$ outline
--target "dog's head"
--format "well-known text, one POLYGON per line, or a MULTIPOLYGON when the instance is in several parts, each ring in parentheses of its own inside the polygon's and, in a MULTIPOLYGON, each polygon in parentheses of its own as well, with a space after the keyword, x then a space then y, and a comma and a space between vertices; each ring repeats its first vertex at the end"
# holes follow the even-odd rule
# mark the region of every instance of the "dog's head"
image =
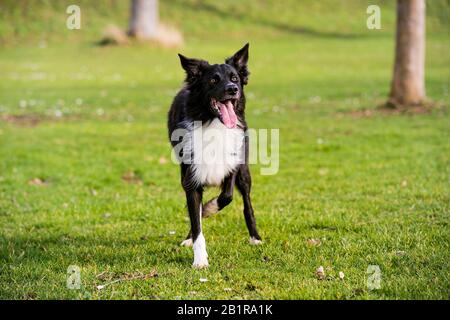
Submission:
POLYGON ((179 54, 182 67, 187 72, 186 82, 189 90, 198 105, 194 106, 196 114, 200 113, 205 118, 213 118, 218 117, 226 127, 231 128, 236 127, 239 115, 242 114, 245 100, 243 90, 248 81, 249 72, 247 67, 249 43, 237 52, 231 58, 226 59, 224 64, 218 64, 210 65, 207 61, 198 59, 191 59, 179 54))

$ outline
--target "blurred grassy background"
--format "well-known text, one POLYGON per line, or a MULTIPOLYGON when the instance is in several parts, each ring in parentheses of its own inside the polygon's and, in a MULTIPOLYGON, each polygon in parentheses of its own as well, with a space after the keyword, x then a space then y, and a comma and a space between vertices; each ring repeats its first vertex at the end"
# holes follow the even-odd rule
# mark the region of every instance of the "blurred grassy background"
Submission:
MULTIPOLYGON (((284 35, 309 35, 328 38, 351 37, 358 35, 366 35, 379 36, 393 33, 395 22, 395 1, 389 0, 368 1, 362 0, 305 0, 301 1, 295 0, 278 1, 274 0, 249 1, 179 0, 160 1, 160 12, 161 20, 180 29, 188 41, 195 39, 200 40, 210 37, 227 37, 227 39, 239 39, 251 37, 274 38, 284 35), (378 4, 382 11, 382 30, 375 32, 369 31, 364 23, 367 17, 366 9, 369 4, 378 4)), ((111 22, 126 29, 129 15, 129 1, 117 0, 99 0, 94 5, 88 0, 80 0, 75 3, 82 8, 82 32, 74 32, 64 27, 67 17, 65 10, 74 1, 66 0, 55 1, 47 0, 1 0, 0 5, 0 44, 37 44, 42 41, 74 41, 79 40, 97 42, 104 27, 111 22)), ((449 0, 427 0, 427 28, 429 32, 447 34, 449 29, 449 0)))

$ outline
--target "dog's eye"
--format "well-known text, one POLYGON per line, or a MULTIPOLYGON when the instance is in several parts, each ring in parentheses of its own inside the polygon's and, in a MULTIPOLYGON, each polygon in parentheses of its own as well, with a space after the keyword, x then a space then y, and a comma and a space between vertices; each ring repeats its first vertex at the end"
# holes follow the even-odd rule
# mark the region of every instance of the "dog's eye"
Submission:
POLYGON ((237 82, 238 80, 238 78, 237 77, 233 75, 231 78, 232 83, 233 82, 237 82))
POLYGON ((210 79, 210 83, 213 84, 215 84, 219 82, 220 81, 220 77, 217 75, 214 76, 214 77, 210 79))

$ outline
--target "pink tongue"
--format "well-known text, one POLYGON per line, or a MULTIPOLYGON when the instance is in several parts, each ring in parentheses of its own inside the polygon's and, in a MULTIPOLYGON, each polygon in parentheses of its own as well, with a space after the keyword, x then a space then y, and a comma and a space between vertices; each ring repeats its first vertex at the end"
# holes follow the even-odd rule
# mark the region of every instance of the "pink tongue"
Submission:
POLYGON ((237 121, 237 117, 234 111, 233 105, 231 101, 229 99, 225 104, 219 103, 220 111, 222 115, 222 119, 224 123, 227 128, 235 128, 236 126, 237 121))

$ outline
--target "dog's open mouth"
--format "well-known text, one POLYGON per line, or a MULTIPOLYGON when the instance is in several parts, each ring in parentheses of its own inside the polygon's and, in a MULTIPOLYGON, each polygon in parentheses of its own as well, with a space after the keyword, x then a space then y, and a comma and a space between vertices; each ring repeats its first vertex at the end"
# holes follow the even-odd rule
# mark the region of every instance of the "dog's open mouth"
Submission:
POLYGON ((228 128, 235 128, 237 124, 237 117, 234 110, 234 106, 237 100, 233 99, 229 99, 221 101, 217 101, 216 99, 212 98, 211 101, 211 105, 215 112, 218 114, 220 119, 224 125, 228 128))

